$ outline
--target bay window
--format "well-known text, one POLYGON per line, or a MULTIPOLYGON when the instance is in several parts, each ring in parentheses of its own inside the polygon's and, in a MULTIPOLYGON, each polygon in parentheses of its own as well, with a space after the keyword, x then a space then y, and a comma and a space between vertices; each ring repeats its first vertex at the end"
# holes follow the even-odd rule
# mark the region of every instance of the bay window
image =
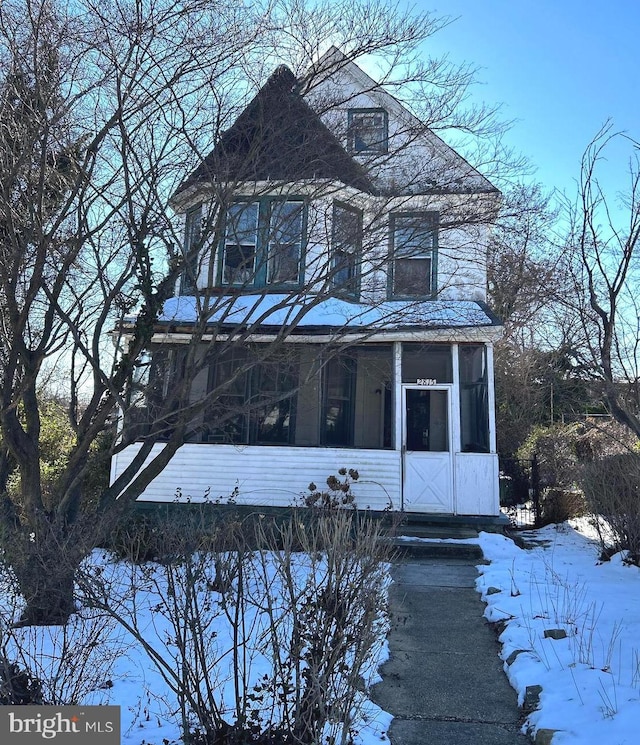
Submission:
POLYGON ((239 201, 232 204, 227 211, 225 228, 221 251, 222 256, 220 278, 223 285, 263 287, 267 285, 298 285, 301 279, 302 258, 306 225, 306 209, 303 200, 286 200, 270 197, 263 197, 254 201, 239 201))
POLYGON ((336 202, 333 209, 330 277, 331 283, 337 291, 352 296, 358 294, 358 270, 360 253, 362 241, 362 211, 336 202))

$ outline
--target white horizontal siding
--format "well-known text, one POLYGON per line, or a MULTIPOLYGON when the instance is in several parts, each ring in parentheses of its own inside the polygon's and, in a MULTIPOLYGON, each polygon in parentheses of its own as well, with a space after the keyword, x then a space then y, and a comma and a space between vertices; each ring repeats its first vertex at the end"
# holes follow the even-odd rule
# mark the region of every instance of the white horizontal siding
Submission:
MULTIPOLYGON (((237 503, 271 506, 290 506, 304 493, 308 493, 308 487, 311 482, 324 489, 328 475, 337 475, 340 468, 356 468, 362 477, 352 487, 359 509, 382 510, 390 506, 398 511, 401 507, 401 478, 400 453, 396 451, 355 449, 241 446, 201 444, 185 444, 179 449, 163 472, 151 482, 141 497, 141 501, 173 502, 179 490, 181 500, 196 502, 219 499, 224 502, 238 489, 237 503)), ((140 446, 134 444, 115 456, 112 461, 112 481, 130 464, 140 446)), ((156 445, 152 454, 159 452, 163 445, 156 445)))

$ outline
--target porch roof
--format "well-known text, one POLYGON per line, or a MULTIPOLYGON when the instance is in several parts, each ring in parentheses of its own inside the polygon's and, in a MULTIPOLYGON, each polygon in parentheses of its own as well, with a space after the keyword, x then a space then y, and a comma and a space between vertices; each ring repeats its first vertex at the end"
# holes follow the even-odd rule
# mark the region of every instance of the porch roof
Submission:
MULTIPOLYGON (((428 300, 423 301, 401 300, 372 303, 357 303, 339 298, 310 295, 264 293, 235 296, 212 296, 208 302, 208 324, 225 331, 240 327, 246 329, 251 327, 258 333, 280 332, 285 326, 291 334, 355 333, 364 335, 404 331, 411 332, 438 330, 486 329, 491 337, 500 335, 502 323, 484 303, 478 301, 428 300)), ((164 327, 175 328, 192 326, 205 311, 202 297, 178 296, 168 300, 157 322, 164 327)))

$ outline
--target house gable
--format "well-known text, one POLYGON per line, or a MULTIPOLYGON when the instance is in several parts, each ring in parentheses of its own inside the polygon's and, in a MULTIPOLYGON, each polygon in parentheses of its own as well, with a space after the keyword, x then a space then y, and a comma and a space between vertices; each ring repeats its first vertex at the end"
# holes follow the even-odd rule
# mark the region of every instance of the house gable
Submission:
POLYGON ((354 112, 383 112, 388 116, 386 158, 378 152, 371 157, 355 155, 355 159, 366 165, 369 177, 379 192, 393 195, 444 194, 500 194, 493 184, 408 110, 400 101, 388 92, 338 49, 332 46, 310 70, 300 85, 305 97, 327 125, 347 147, 350 141, 351 117, 354 112))

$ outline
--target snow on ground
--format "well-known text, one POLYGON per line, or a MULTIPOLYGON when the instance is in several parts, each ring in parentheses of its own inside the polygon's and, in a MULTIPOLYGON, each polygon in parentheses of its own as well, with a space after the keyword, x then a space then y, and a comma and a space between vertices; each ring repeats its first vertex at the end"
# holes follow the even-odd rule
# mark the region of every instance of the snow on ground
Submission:
MULTIPOLYGON (((490 621, 505 624, 499 638, 506 672, 522 703, 528 686, 542 686, 538 710, 529 713, 525 728, 558 730, 553 740, 554 745, 636 745, 640 723, 640 568, 626 565, 619 553, 609 562, 599 562, 599 548, 588 520, 522 533, 532 548, 522 549, 502 535, 482 533, 479 540, 489 564, 480 566, 477 588, 486 604, 485 617, 490 621), (545 638, 545 631, 556 631, 566 638, 545 638)), ((37 659, 36 668, 55 682, 57 697, 75 693, 64 687, 77 685, 78 670, 85 670, 80 704, 119 704, 122 717, 122 745, 171 745, 179 740, 176 698, 139 644, 118 625, 109 621, 104 629, 86 613, 63 631, 58 627, 16 630, 14 639, 0 633, 1 648, 15 658, 22 647, 22 664, 37 659), (84 643, 92 633, 101 633, 101 643, 95 647, 84 643), (83 647, 94 651, 88 658, 79 653, 83 647)), ((171 631, 157 608, 153 585, 137 580, 137 622, 152 646, 163 654, 171 631)), ((392 717, 363 697, 357 745, 373 745, 384 740, 392 717)), ((378 679, 377 667, 389 656, 385 638, 388 627, 383 619, 379 627, 379 643, 374 657, 368 663, 365 678, 369 685, 378 679)), ((7 587, 0 587, 3 615, 18 613, 7 587)), ((255 676, 265 673, 264 661, 258 654, 253 660, 255 676)), ((101 569, 114 574, 127 564, 107 562, 101 569)), ((121 575, 122 584, 131 583, 131 567, 121 575)), ((229 631, 211 628, 220 639, 229 631)))
MULTIPOLYGON (((67 626, 9 628, 9 619, 18 617, 21 607, 8 574, 0 575, 0 652, 45 681, 43 691, 47 700, 59 704, 74 701, 81 705, 118 705, 121 712, 121 745, 172 745, 180 743, 179 708, 176 696, 167 682, 173 671, 180 670, 181 658, 177 650, 176 633, 187 633, 185 624, 173 625, 176 614, 167 611, 183 603, 179 585, 169 589, 161 565, 150 564, 136 565, 114 559, 100 551, 95 551, 84 567, 89 575, 105 578, 113 606, 123 621, 136 629, 143 642, 118 622, 101 612, 85 608, 73 616, 67 626), (163 662, 160 666, 152 664, 151 656, 163 662)), ((218 601, 212 578, 205 578, 207 591, 199 599, 207 639, 206 654, 215 660, 208 675, 218 698, 229 711, 233 711, 234 692, 232 667, 234 643, 228 607, 218 601)), ((249 643, 242 648, 248 685, 252 686, 271 673, 268 636, 274 632, 258 601, 243 607, 242 631, 249 629, 249 643)), ((360 692, 357 700, 359 712, 354 725, 356 730, 355 745, 373 745, 385 741, 391 717, 360 692)), ((298 554, 290 576, 304 597, 321 587, 327 573, 321 558, 298 554)), ((388 657, 387 643, 388 619, 385 612, 378 615, 375 647, 359 669, 365 690, 380 680, 378 668, 388 657)), ((266 561, 258 563, 272 590, 271 600, 277 622, 274 633, 286 635, 290 620, 277 612, 284 594, 278 591, 277 567, 281 566, 273 556, 262 554, 266 561)), ((390 583, 389 567, 384 565, 380 568, 384 588, 390 583)), ((245 591, 259 600, 261 587, 245 591)), ((248 587, 250 571, 247 566, 245 581, 248 587)))
POLYGON ((478 567, 481 574, 476 585, 487 605, 485 615, 489 621, 505 623, 499 639, 506 673, 522 704, 527 686, 542 686, 538 709, 529 714, 526 725, 535 730, 544 728, 559 730, 553 739, 553 745, 631 745, 639 742, 640 714, 640 568, 624 564, 624 556, 617 554, 608 562, 599 562, 599 546, 588 520, 526 532, 522 535, 533 548, 520 549, 511 540, 501 535, 481 533, 480 544, 490 564, 478 567), (566 631, 566 638, 545 638, 545 632, 554 630, 566 631))

